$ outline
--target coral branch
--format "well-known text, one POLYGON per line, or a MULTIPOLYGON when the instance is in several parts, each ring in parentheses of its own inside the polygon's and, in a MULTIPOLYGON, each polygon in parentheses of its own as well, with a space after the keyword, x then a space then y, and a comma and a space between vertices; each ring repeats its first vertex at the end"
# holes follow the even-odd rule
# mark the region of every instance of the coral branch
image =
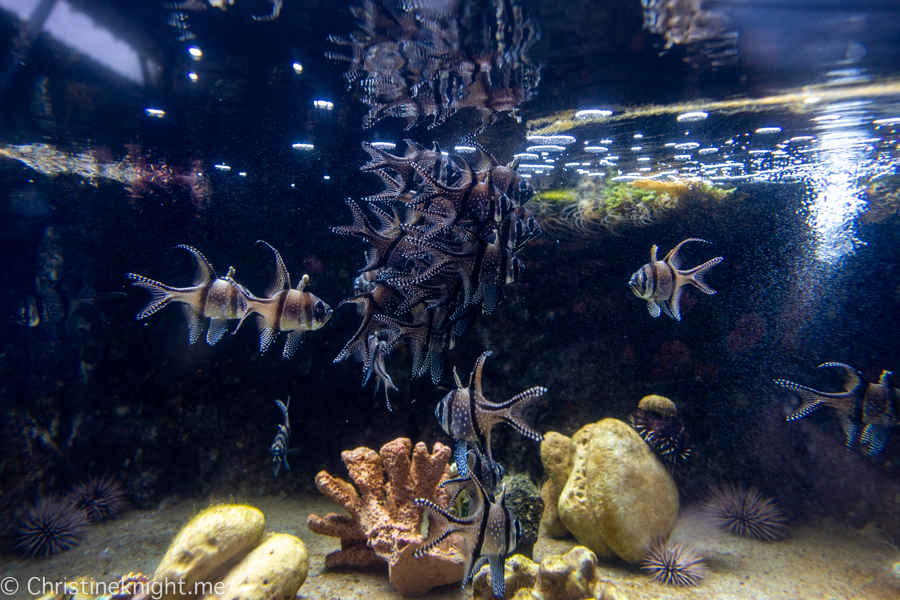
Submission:
POLYGON ((326 567, 354 565, 365 566, 387 561, 391 580, 401 593, 408 596, 422 595, 434 586, 460 581, 463 574, 463 559, 448 542, 419 559, 414 559, 413 552, 422 542, 421 528, 422 510, 413 503, 414 498, 426 498, 446 507, 447 493, 437 485, 449 474, 450 448, 436 442, 432 454, 421 441, 413 448, 410 439, 399 438, 381 447, 380 454, 363 447, 342 453, 342 458, 356 487, 323 471, 316 476, 316 483, 319 490, 348 511, 350 516, 329 513, 323 517, 310 515, 307 525, 312 532, 341 538, 342 548, 326 557, 326 567))

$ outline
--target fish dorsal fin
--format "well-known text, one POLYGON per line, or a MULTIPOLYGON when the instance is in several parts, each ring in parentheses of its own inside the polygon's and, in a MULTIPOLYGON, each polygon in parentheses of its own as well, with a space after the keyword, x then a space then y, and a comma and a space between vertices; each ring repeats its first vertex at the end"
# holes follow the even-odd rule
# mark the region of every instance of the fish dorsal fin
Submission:
POLYGON ((657 262, 657 256, 658 246, 656 245, 651 246, 650 261, 651 263, 656 262, 657 262))
POLYGON ((486 151, 481 145, 476 142, 472 142, 475 146, 477 150, 475 160, 474 162, 476 171, 488 170, 495 166, 499 166, 495 158, 486 151))
POLYGON ((458 374, 456 367, 454 365, 453 372, 454 378, 458 389, 463 389, 463 385, 462 382, 459 377, 458 374))
POLYGON ((883 370, 881 375, 879 379, 879 385, 888 386, 890 385, 890 381, 893 374, 891 371, 883 370))
POLYGON ((854 368, 843 363, 835 362, 827 362, 820 365, 818 368, 835 367, 843 368, 846 372, 846 377, 843 385, 846 392, 849 392, 854 390, 861 385, 867 385, 868 383, 863 374, 854 368))
POLYGON ((309 281, 309 277, 308 274, 304 274, 300 281, 298 283, 296 289, 299 291, 303 291, 307 286, 309 281))
MULTIPOLYGON (((476 362, 472 375, 474 379, 474 384, 477 395, 483 397, 482 390, 482 373, 484 364, 487 358, 492 355, 492 351, 486 351, 480 355, 476 362)), ((472 386, 472 382, 470 379, 470 389, 472 386)))
POLYGON ((229 266, 229 268, 225 278, 231 280, 233 280, 235 274, 235 270, 233 266, 229 266))
POLYGON ((215 272, 212 266, 202 253, 195 248, 187 245, 179 245, 175 247, 189 251, 194 257, 197 264, 197 268, 193 280, 192 285, 197 286, 208 282, 216 278, 215 272))
POLYGON ((409 139, 404 140, 407 145, 407 149, 404 156, 409 157, 414 156, 420 152, 425 150, 425 147, 418 143, 409 139))
POLYGON ((442 154, 442 149, 437 141, 433 141, 433 151, 438 154, 442 154))
POLYGON ((256 243, 263 243, 271 249, 275 255, 276 263, 276 270, 274 278, 272 282, 266 291, 266 297, 271 297, 280 291, 291 289, 290 279, 289 274, 279 253, 276 249, 266 242, 258 239, 256 243))
POLYGON ((673 269, 680 269, 682 264, 680 254, 680 248, 686 243, 695 241, 709 244, 711 242, 698 238, 689 238, 684 240, 671 250, 664 259, 673 269))

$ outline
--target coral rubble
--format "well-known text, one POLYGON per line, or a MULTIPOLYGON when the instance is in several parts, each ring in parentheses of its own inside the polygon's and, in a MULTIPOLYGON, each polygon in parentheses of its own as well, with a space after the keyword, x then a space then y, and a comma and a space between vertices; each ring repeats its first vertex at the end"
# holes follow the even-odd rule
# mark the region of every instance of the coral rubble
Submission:
POLYGON ((541 190, 535 196, 533 212, 546 230, 560 234, 580 234, 607 231, 616 234, 629 227, 644 227, 670 218, 676 210, 694 206, 715 205, 733 196, 733 192, 716 188, 704 183, 679 181, 664 181, 644 179, 610 182, 603 178, 583 178, 575 188, 565 189, 541 190))
POLYGON ((311 531, 341 539, 341 549, 328 555, 325 561, 326 567, 345 566, 364 566, 388 562, 391 583, 405 596, 418 596, 436 586, 459 581, 463 576, 464 567, 461 555, 447 543, 441 544, 417 560, 413 554, 423 540, 421 533, 422 511, 413 501, 422 497, 442 506, 447 506, 447 493, 437 485, 449 474, 450 448, 436 442, 430 454, 425 444, 419 441, 413 450, 410 439, 400 438, 383 445, 379 453, 364 447, 342 453, 342 459, 358 489, 349 483, 322 471, 315 477, 318 489, 347 510, 350 516, 331 513, 324 516, 310 515, 307 525, 311 531))
MULTIPOLYGON (((503 600, 586 600, 590 598, 598 600, 626 600, 624 596, 613 585, 601 580, 597 573, 597 556, 584 546, 577 546, 564 555, 557 555, 544 558, 539 565, 520 555, 516 555, 507 561, 505 567, 506 592, 503 600)), ((492 592, 489 568, 481 568, 474 580, 474 592, 473 596, 475 600, 491 600, 495 597, 492 592)))

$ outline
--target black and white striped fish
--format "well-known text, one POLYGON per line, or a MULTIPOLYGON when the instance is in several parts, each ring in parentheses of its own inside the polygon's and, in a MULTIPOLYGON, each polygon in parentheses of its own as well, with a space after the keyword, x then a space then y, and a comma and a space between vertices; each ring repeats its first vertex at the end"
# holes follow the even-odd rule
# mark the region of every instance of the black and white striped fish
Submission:
POLYGON ((631 278, 628 284, 635 295, 647 301, 649 311, 652 317, 658 317, 662 312, 677 320, 681 320, 679 301, 687 284, 691 284, 706 294, 717 293, 705 283, 703 278, 712 267, 722 262, 723 257, 717 257, 689 270, 681 270, 680 248, 687 242, 695 242, 711 243, 698 238, 690 238, 683 241, 670 251, 662 261, 657 260, 657 245, 652 245, 650 262, 641 267, 631 278))
POLYGON ((286 470, 291 471, 287 459, 287 455, 290 438, 290 429, 289 412, 290 397, 289 395, 286 404, 279 400, 275 401, 282 413, 284 423, 278 425, 278 431, 272 444, 270 449, 271 459, 274 466, 274 476, 277 476, 282 463, 286 470))
POLYGON ((242 305, 244 296, 253 296, 242 286, 233 280, 234 270, 231 266, 225 278, 218 278, 211 264, 197 249, 186 245, 177 245, 192 254, 198 266, 191 286, 183 288, 172 287, 140 275, 129 273, 125 276, 134 281, 132 285, 146 289, 152 294, 151 302, 135 317, 139 320, 145 319, 172 302, 182 303, 182 309, 187 320, 189 329, 189 344, 193 344, 199 339, 204 327, 203 317, 211 318, 206 338, 209 344, 213 345, 221 339, 227 329, 227 321, 240 318, 243 314, 242 305))
POLYGON ((827 362, 818 367, 839 367, 844 369, 847 375, 842 392, 822 392, 784 379, 776 379, 773 383, 797 393, 803 401, 802 405, 786 418, 789 422, 809 415, 823 406, 828 406, 837 410, 839 419, 846 437, 846 445, 849 450, 858 441, 865 454, 872 456, 879 454, 887 443, 892 428, 900 426, 900 389, 891 385, 892 372, 883 371, 877 384, 870 383, 861 372, 843 363, 827 362))
POLYGON ((415 504, 427 509, 431 517, 428 536, 414 553, 415 558, 421 557, 451 534, 459 533, 464 542, 463 550, 465 569, 462 588, 466 588, 474 576, 485 563, 489 564, 494 595, 499 598, 504 597, 505 590, 504 567, 505 557, 514 552, 523 533, 522 526, 505 503, 505 487, 497 500, 493 502, 476 478, 469 477, 446 481, 441 485, 450 489, 452 505, 461 493, 468 493, 469 516, 461 517, 451 515, 447 510, 428 500, 419 498, 414 500, 415 504))
POLYGON ((481 378, 484 362, 492 353, 487 350, 477 359, 474 370, 471 374, 468 387, 464 387, 454 368, 454 373, 457 389, 447 394, 438 404, 435 414, 444 431, 456 440, 455 457, 459 474, 464 475, 468 472, 466 453, 468 449, 467 442, 474 442, 482 446, 490 464, 494 463, 491 452, 491 430, 497 423, 506 422, 523 435, 537 441, 543 440, 541 435, 524 422, 522 412, 535 399, 545 394, 548 390, 543 387, 533 387, 502 403, 488 402, 482 392, 481 378))
POLYGON ((316 296, 305 291, 309 278, 307 274, 303 276, 295 289, 291 288, 290 276, 278 251, 268 243, 258 240, 274 251, 276 262, 275 277, 266 292, 266 297, 258 298, 249 293, 243 296, 243 315, 235 333, 246 318, 253 313, 257 313, 257 325, 260 332, 260 351, 265 352, 280 331, 289 332, 283 351, 283 358, 290 358, 300 343, 306 331, 319 329, 331 318, 332 308, 316 296))

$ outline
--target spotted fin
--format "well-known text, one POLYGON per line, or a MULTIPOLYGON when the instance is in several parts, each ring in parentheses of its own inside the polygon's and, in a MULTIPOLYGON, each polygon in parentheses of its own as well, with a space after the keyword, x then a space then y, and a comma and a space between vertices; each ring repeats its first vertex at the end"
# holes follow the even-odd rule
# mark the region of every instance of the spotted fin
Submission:
POLYGON ((495 406, 498 408, 509 408, 504 420, 520 433, 525 436, 539 442, 543 440, 543 436, 528 425, 525 421, 523 415, 524 409, 531 404, 531 402, 547 393, 547 388, 537 386, 520 393, 504 403, 495 406))
POLYGON ((203 330, 203 323, 195 311, 187 304, 182 304, 182 309, 188 323, 189 335, 189 344, 194 344, 199 340, 203 330))
POLYGON ((487 558, 490 566, 491 580, 494 596, 498 598, 503 598, 505 594, 504 561, 503 557, 500 555, 489 555, 487 558))
POLYGON ((269 326, 261 315, 256 315, 257 319, 257 324, 260 334, 260 352, 264 353, 272 343, 277 335, 277 332, 269 326))
POLYGON ((689 242, 699 242, 709 244, 709 241, 698 238, 689 238, 684 240, 672 249, 663 260, 667 263, 674 269, 679 270, 682 264, 682 260, 680 254, 680 250, 683 245, 689 242))
POLYGON ((656 302, 652 300, 648 300, 648 309, 651 317, 658 317, 661 313, 660 306, 656 302))
POLYGON ((305 332, 297 331, 291 331, 288 333, 283 352, 283 359, 289 359, 302 341, 305 332))
POLYGON ((267 299, 273 296, 279 291, 291 289, 290 277, 285 265, 278 251, 273 246, 262 240, 257 240, 257 243, 263 243, 271 249, 275 255, 276 265, 276 271, 272 282, 265 293, 267 299))
POLYGON ((839 413, 839 419, 845 434, 846 440, 845 444, 848 450, 849 450, 860 435, 860 424, 853 420, 847 415, 844 413, 839 413))
POLYGON ((224 319, 218 319, 214 318, 211 319, 209 328, 207 332, 207 341, 209 345, 215 345, 223 336, 227 329, 227 321, 224 319))
POLYGON ((140 287, 150 292, 152 296, 150 301, 141 312, 137 314, 136 319, 141 320, 149 317, 171 302, 174 298, 173 292, 178 292, 179 290, 156 281, 133 273, 127 273, 126 277, 134 281, 133 286, 140 287))
POLYGON ((192 284, 195 286, 204 284, 216 278, 215 272, 212 266, 202 253, 197 249, 187 245, 177 245, 176 248, 184 249, 190 252, 194 257, 197 264, 197 269, 194 276, 192 284))
POLYGON ((860 439, 860 443, 865 453, 869 456, 874 456, 880 453, 884 448, 889 437, 890 432, 888 428, 880 425, 872 424, 867 424, 863 429, 860 439))

